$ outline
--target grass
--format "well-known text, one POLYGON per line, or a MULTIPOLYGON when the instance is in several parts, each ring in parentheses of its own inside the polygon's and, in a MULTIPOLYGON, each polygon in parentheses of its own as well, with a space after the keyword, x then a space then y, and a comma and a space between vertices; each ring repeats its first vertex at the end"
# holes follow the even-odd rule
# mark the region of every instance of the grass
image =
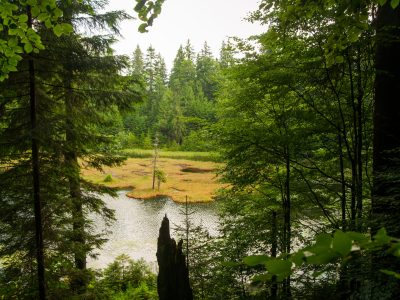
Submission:
MULTIPOLYGON (((159 157, 162 158, 181 159, 186 160, 216 162, 220 162, 221 158, 217 152, 201 152, 179 151, 171 151, 159 150, 159 157)), ((121 153, 131 158, 152 158, 154 154, 154 150, 134 149, 122 149, 121 153)))
MULTIPOLYGON (((157 167, 166 173, 166 183, 162 183, 159 191, 155 182, 155 190, 152 190, 153 161, 152 158, 128 158, 125 163, 121 167, 105 168, 103 173, 93 169, 83 169, 82 174, 85 179, 114 188, 121 189, 130 189, 127 195, 132 198, 145 199, 150 199, 162 197, 168 197, 177 202, 184 202, 187 195, 190 202, 207 202, 212 201, 216 191, 224 186, 217 182, 216 170, 223 165, 222 164, 210 161, 202 161, 179 158, 167 158, 162 155, 158 160, 157 167), (109 175, 112 180, 106 183, 104 179, 109 175)), ((186 156, 190 157, 196 152, 189 152, 186 156)), ((172 152, 178 157, 181 152, 172 152)), ((148 153, 145 149, 143 153, 148 153)))

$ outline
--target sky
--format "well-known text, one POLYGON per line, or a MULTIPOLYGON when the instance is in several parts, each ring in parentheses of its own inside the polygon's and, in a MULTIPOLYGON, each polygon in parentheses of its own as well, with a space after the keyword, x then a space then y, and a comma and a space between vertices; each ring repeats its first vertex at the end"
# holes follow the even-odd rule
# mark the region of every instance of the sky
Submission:
MULTIPOLYGON (((137 28, 140 23, 138 20, 124 21, 121 25, 121 32, 123 36, 114 46, 117 54, 124 54, 131 55, 138 44, 144 52, 151 45, 160 53, 166 62, 168 69, 170 69, 178 49, 181 44, 185 44, 189 38, 196 52, 197 52, 203 47, 205 40, 211 48, 215 56, 218 57, 221 43, 229 37, 233 36, 244 38, 265 31, 265 28, 258 24, 253 24, 244 20, 249 13, 257 9, 259 0, 165 0, 161 15, 155 20, 153 26, 149 28, 149 33, 138 33, 137 28)), ((133 10, 136 0, 110 0, 109 5, 107 10, 124 10, 130 14, 136 16, 133 10)))

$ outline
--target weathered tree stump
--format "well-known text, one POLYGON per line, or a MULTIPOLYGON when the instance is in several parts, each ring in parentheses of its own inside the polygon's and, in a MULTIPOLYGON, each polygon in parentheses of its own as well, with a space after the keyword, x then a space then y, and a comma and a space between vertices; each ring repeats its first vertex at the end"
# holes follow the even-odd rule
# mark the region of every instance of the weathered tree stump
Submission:
POLYGON ((170 236, 169 219, 165 215, 160 228, 157 249, 157 259, 159 268, 159 272, 157 280, 157 287, 159 298, 161 300, 192 300, 193 296, 189 281, 188 270, 186 263, 185 256, 182 251, 182 240, 179 241, 178 246, 175 241, 170 236))

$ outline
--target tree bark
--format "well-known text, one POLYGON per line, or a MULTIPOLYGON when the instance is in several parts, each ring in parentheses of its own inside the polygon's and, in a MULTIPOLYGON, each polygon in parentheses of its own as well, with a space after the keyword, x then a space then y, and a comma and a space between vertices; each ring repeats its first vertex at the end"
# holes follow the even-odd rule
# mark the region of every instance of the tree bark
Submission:
MULTIPOLYGON (((37 134, 37 106, 36 91, 35 68, 32 56, 29 57, 29 76, 30 114, 31 136, 32 134, 31 143, 31 150, 33 186, 34 217, 35 221, 35 231, 36 253, 38 280, 39 299, 46 299, 45 271, 44 264, 44 251, 43 234, 42 211, 42 207, 40 191, 40 179, 39 154, 37 134)), ((32 19, 31 8, 29 5, 27 9, 28 21, 28 27, 32 29, 32 19)))
MULTIPOLYGON (((271 233, 272 237, 271 246, 271 257, 277 257, 278 236, 277 235, 277 215, 276 211, 272 211, 272 216, 271 233)), ((275 275, 272 277, 271 284, 271 299, 273 300, 277 299, 277 292, 278 290, 277 279, 275 275)))
MULTIPOLYGON (((286 146, 284 152, 285 150, 285 166, 286 174, 284 190, 284 201, 283 205, 284 219, 284 243, 283 247, 285 253, 289 254, 291 250, 291 204, 290 181, 290 171, 291 173, 290 162, 289 148, 290 147, 286 146)), ((285 299, 291 299, 291 280, 289 275, 283 282, 284 295, 285 299)))
MULTIPOLYGON (((371 226, 373 235, 380 227, 385 227, 390 236, 400 237, 400 183, 399 179, 400 163, 399 157, 400 141, 400 83, 400 7, 392 9, 388 0, 385 5, 379 6, 376 19, 376 42, 375 65, 376 70, 375 87, 374 127, 373 148, 373 179, 372 202, 372 222, 371 226)), ((382 251, 373 255, 371 275, 373 278, 372 299, 396 299, 400 293, 400 281, 379 272, 380 269, 388 269, 396 272, 400 272, 400 265, 397 258, 382 251)))
POLYGON ((389 234, 400 238, 400 227, 398 223, 400 219, 400 185, 398 179, 400 167, 399 153, 400 147, 400 57, 400 8, 392 9, 388 1, 385 5, 378 8, 376 23, 376 65, 374 123, 373 152, 373 184, 372 207, 373 227, 375 231, 383 226, 387 229, 389 234))
POLYGON ((159 298, 161 300, 192 300, 193 298, 192 290, 189 283, 188 270, 186 264, 185 256, 182 251, 182 239, 177 246, 175 240, 170 237, 169 219, 165 216, 161 225, 157 246, 157 259, 159 267, 159 272, 157 280, 157 287, 159 298))
MULTIPOLYGON (((74 103, 74 99, 72 87, 72 82, 73 74, 72 70, 68 70, 68 78, 66 78, 66 88, 67 88, 65 100, 66 124, 66 141, 64 157, 67 169, 67 176, 69 184, 70 196, 72 203, 72 218, 73 234, 72 241, 74 244, 74 255, 75 267, 78 271, 71 280, 71 287, 76 293, 81 294, 85 293, 87 284, 86 267, 86 257, 85 224, 85 219, 83 209, 82 196, 80 180, 80 167, 78 161, 78 152, 76 130, 74 122, 75 112, 77 103, 74 103)), ((67 67, 68 68, 72 60, 70 57, 67 67)))
POLYGON ((341 184, 341 214, 342 230, 346 230, 347 225, 346 218, 346 184, 344 170, 343 148, 342 141, 342 136, 340 132, 339 131, 338 136, 339 157, 341 184))

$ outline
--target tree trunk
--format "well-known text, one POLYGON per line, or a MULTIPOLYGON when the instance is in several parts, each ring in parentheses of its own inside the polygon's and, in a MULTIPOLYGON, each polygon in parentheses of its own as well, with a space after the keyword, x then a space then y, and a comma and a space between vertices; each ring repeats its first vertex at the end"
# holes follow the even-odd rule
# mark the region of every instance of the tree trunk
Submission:
MULTIPOLYGON (((277 246, 278 242, 277 229, 277 215, 276 211, 272 211, 272 224, 271 233, 272 237, 271 246, 271 257, 276 257, 277 255, 277 246)), ((271 284, 271 299, 273 300, 277 299, 277 290, 278 292, 277 279, 275 275, 272 277, 271 284)))
POLYGON ((72 241, 74 244, 74 253, 75 267, 78 271, 72 279, 71 282, 71 288, 79 294, 83 294, 86 290, 87 283, 86 274, 86 262, 85 221, 82 202, 82 198, 80 182, 80 168, 78 160, 77 138, 75 133, 74 116, 75 116, 74 109, 77 104, 73 102, 72 80, 73 74, 70 70, 69 73, 66 84, 67 90, 65 101, 66 119, 66 151, 64 155, 67 168, 68 169, 67 176, 69 183, 70 195, 72 203, 73 233, 72 241))
MULTIPOLYGON (((285 148, 285 162, 286 174, 284 190, 284 201, 283 205, 284 221, 284 243, 283 247, 285 253, 289 254, 291 250, 291 205, 290 182, 290 163, 289 148, 287 145, 285 148)), ((285 299, 291 299, 291 280, 289 275, 283 282, 284 295, 285 299)))
MULTIPOLYGON (((390 0, 385 5, 379 6, 376 19, 376 42, 375 65, 376 69, 375 88, 374 132, 373 145, 373 179, 372 202, 372 231, 373 235, 380 227, 385 227, 390 236, 400 237, 400 183, 399 179, 400 163, 399 157, 400 141, 400 103, 399 99, 400 89, 400 6, 393 10, 390 6, 390 0)), ((400 281, 376 271, 380 269, 388 269, 399 273, 400 267, 398 259, 381 252, 374 255, 372 265, 372 273, 374 285, 372 292, 372 299, 395 299, 400 293, 400 281)))
POLYGON ((157 287, 159 298, 161 300, 192 300, 193 298, 192 290, 189 283, 188 270, 186 266, 185 256, 182 251, 182 239, 177 246, 175 240, 170 237, 169 219, 165 216, 161 225, 157 246, 157 259, 159 267, 159 272, 157 280, 157 287))
MULTIPOLYGON (((35 228, 36 254, 38 278, 39 299, 46 299, 45 271, 44 264, 44 250, 43 235, 42 212, 42 206, 40 192, 40 180, 39 159, 39 155, 37 133, 37 109, 36 92, 35 69, 33 57, 29 57, 29 68, 30 110, 31 136, 32 134, 31 143, 31 148, 33 187, 33 198, 34 206, 35 228)), ((29 5, 27 9, 28 21, 28 27, 32 29, 32 19, 31 8, 29 5)))
POLYGON ((339 158, 340 167, 341 185, 341 214, 342 230, 346 230, 347 225, 346 222, 346 184, 344 170, 343 148, 342 141, 342 136, 340 132, 339 132, 338 136, 339 158))
POLYGON ((373 156, 373 176, 374 174, 372 205, 373 228, 376 230, 383 226, 387 229, 389 234, 400 238, 400 226, 398 226, 400 214, 400 188, 398 179, 400 166, 399 154, 400 146, 400 68, 400 9, 398 6, 394 11, 388 3, 378 9, 376 23, 377 28, 376 45, 376 65, 374 121, 373 156))

